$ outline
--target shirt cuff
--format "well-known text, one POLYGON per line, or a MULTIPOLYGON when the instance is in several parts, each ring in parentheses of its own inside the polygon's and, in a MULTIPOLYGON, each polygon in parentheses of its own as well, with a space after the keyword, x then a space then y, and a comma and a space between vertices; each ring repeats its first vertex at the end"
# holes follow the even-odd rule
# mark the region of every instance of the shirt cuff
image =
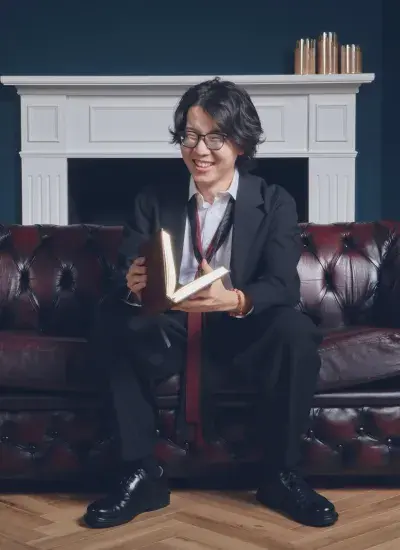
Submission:
POLYGON ((242 315, 232 315, 232 317, 239 319, 243 319, 247 317, 252 314, 254 310, 254 305, 246 314, 242 315))

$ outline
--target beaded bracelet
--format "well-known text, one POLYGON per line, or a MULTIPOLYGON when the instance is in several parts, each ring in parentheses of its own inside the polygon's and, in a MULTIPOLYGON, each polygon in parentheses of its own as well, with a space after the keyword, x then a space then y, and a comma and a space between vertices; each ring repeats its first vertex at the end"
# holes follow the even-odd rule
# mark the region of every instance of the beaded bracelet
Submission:
POLYGON ((243 308, 243 304, 241 292, 237 289, 235 288, 231 290, 236 293, 238 299, 238 303, 237 310, 233 311, 235 312, 230 312, 230 314, 231 316, 240 317, 244 315, 243 308))

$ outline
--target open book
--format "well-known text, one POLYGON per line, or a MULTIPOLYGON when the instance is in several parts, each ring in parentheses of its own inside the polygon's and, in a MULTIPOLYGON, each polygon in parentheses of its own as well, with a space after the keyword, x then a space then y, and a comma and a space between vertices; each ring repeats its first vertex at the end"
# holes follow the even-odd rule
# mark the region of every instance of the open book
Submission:
POLYGON ((167 310, 185 300, 201 290, 207 287, 217 280, 225 276, 230 271, 223 267, 218 268, 207 274, 202 275, 191 282, 183 286, 178 287, 177 270, 175 265, 171 237, 165 230, 161 229, 154 234, 148 241, 143 244, 140 250, 140 255, 145 257, 147 270, 147 285, 142 291, 142 307, 143 313, 156 314, 167 310))

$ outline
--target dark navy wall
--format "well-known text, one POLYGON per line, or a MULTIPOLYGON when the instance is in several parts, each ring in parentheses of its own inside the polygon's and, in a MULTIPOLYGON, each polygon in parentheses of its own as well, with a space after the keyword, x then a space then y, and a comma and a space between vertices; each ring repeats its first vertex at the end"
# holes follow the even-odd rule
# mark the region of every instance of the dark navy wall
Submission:
POLYGON ((399 175, 400 127, 400 103, 399 99, 400 85, 400 75, 399 70, 400 48, 398 36, 398 8, 395 3, 387 1, 383 3, 383 44, 382 48, 383 56, 383 91, 382 114, 382 216, 388 219, 400 219, 400 179, 399 175))
MULTIPOLYGON (((380 218, 381 212, 381 182, 382 16, 380 3, 373 0, 338 0, 333 1, 309 0, 249 0, 242 2, 180 1, 153 1, 115 0, 111 2, 87 0, 60 2, 52 0, 2 0, 0 7, 0 74, 12 75, 21 74, 65 75, 102 74, 279 74, 292 72, 292 51, 297 38, 316 35, 325 30, 337 31, 341 42, 361 44, 364 55, 364 72, 375 72, 377 76, 375 83, 361 87, 357 108, 357 146, 359 153, 357 164, 357 218, 363 220, 380 218)), ((0 89, 0 222, 20 221, 19 124, 19 102, 15 91, 0 89)))

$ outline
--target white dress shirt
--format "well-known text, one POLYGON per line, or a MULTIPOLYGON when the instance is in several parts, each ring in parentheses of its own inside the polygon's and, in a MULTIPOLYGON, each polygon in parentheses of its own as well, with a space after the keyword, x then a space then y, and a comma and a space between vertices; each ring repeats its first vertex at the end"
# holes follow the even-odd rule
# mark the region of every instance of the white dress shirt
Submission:
MULTIPOLYGON (((218 193, 212 204, 206 202, 197 189, 192 177, 190 180, 188 201, 196 194, 198 213, 199 217, 201 234, 202 252, 204 252, 208 247, 222 219, 231 196, 236 200, 239 182, 239 175, 236 169, 229 189, 223 192, 218 193)), ((179 283, 183 285, 193 281, 198 267, 198 263, 194 255, 192 244, 189 220, 186 218, 185 230, 179 278, 179 283)), ((220 267, 230 268, 232 245, 232 227, 227 238, 218 250, 212 259, 210 264, 213 269, 220 267)), ((231 278, 228 273, 222 280, 226 288, 232 288, 231 278)))

